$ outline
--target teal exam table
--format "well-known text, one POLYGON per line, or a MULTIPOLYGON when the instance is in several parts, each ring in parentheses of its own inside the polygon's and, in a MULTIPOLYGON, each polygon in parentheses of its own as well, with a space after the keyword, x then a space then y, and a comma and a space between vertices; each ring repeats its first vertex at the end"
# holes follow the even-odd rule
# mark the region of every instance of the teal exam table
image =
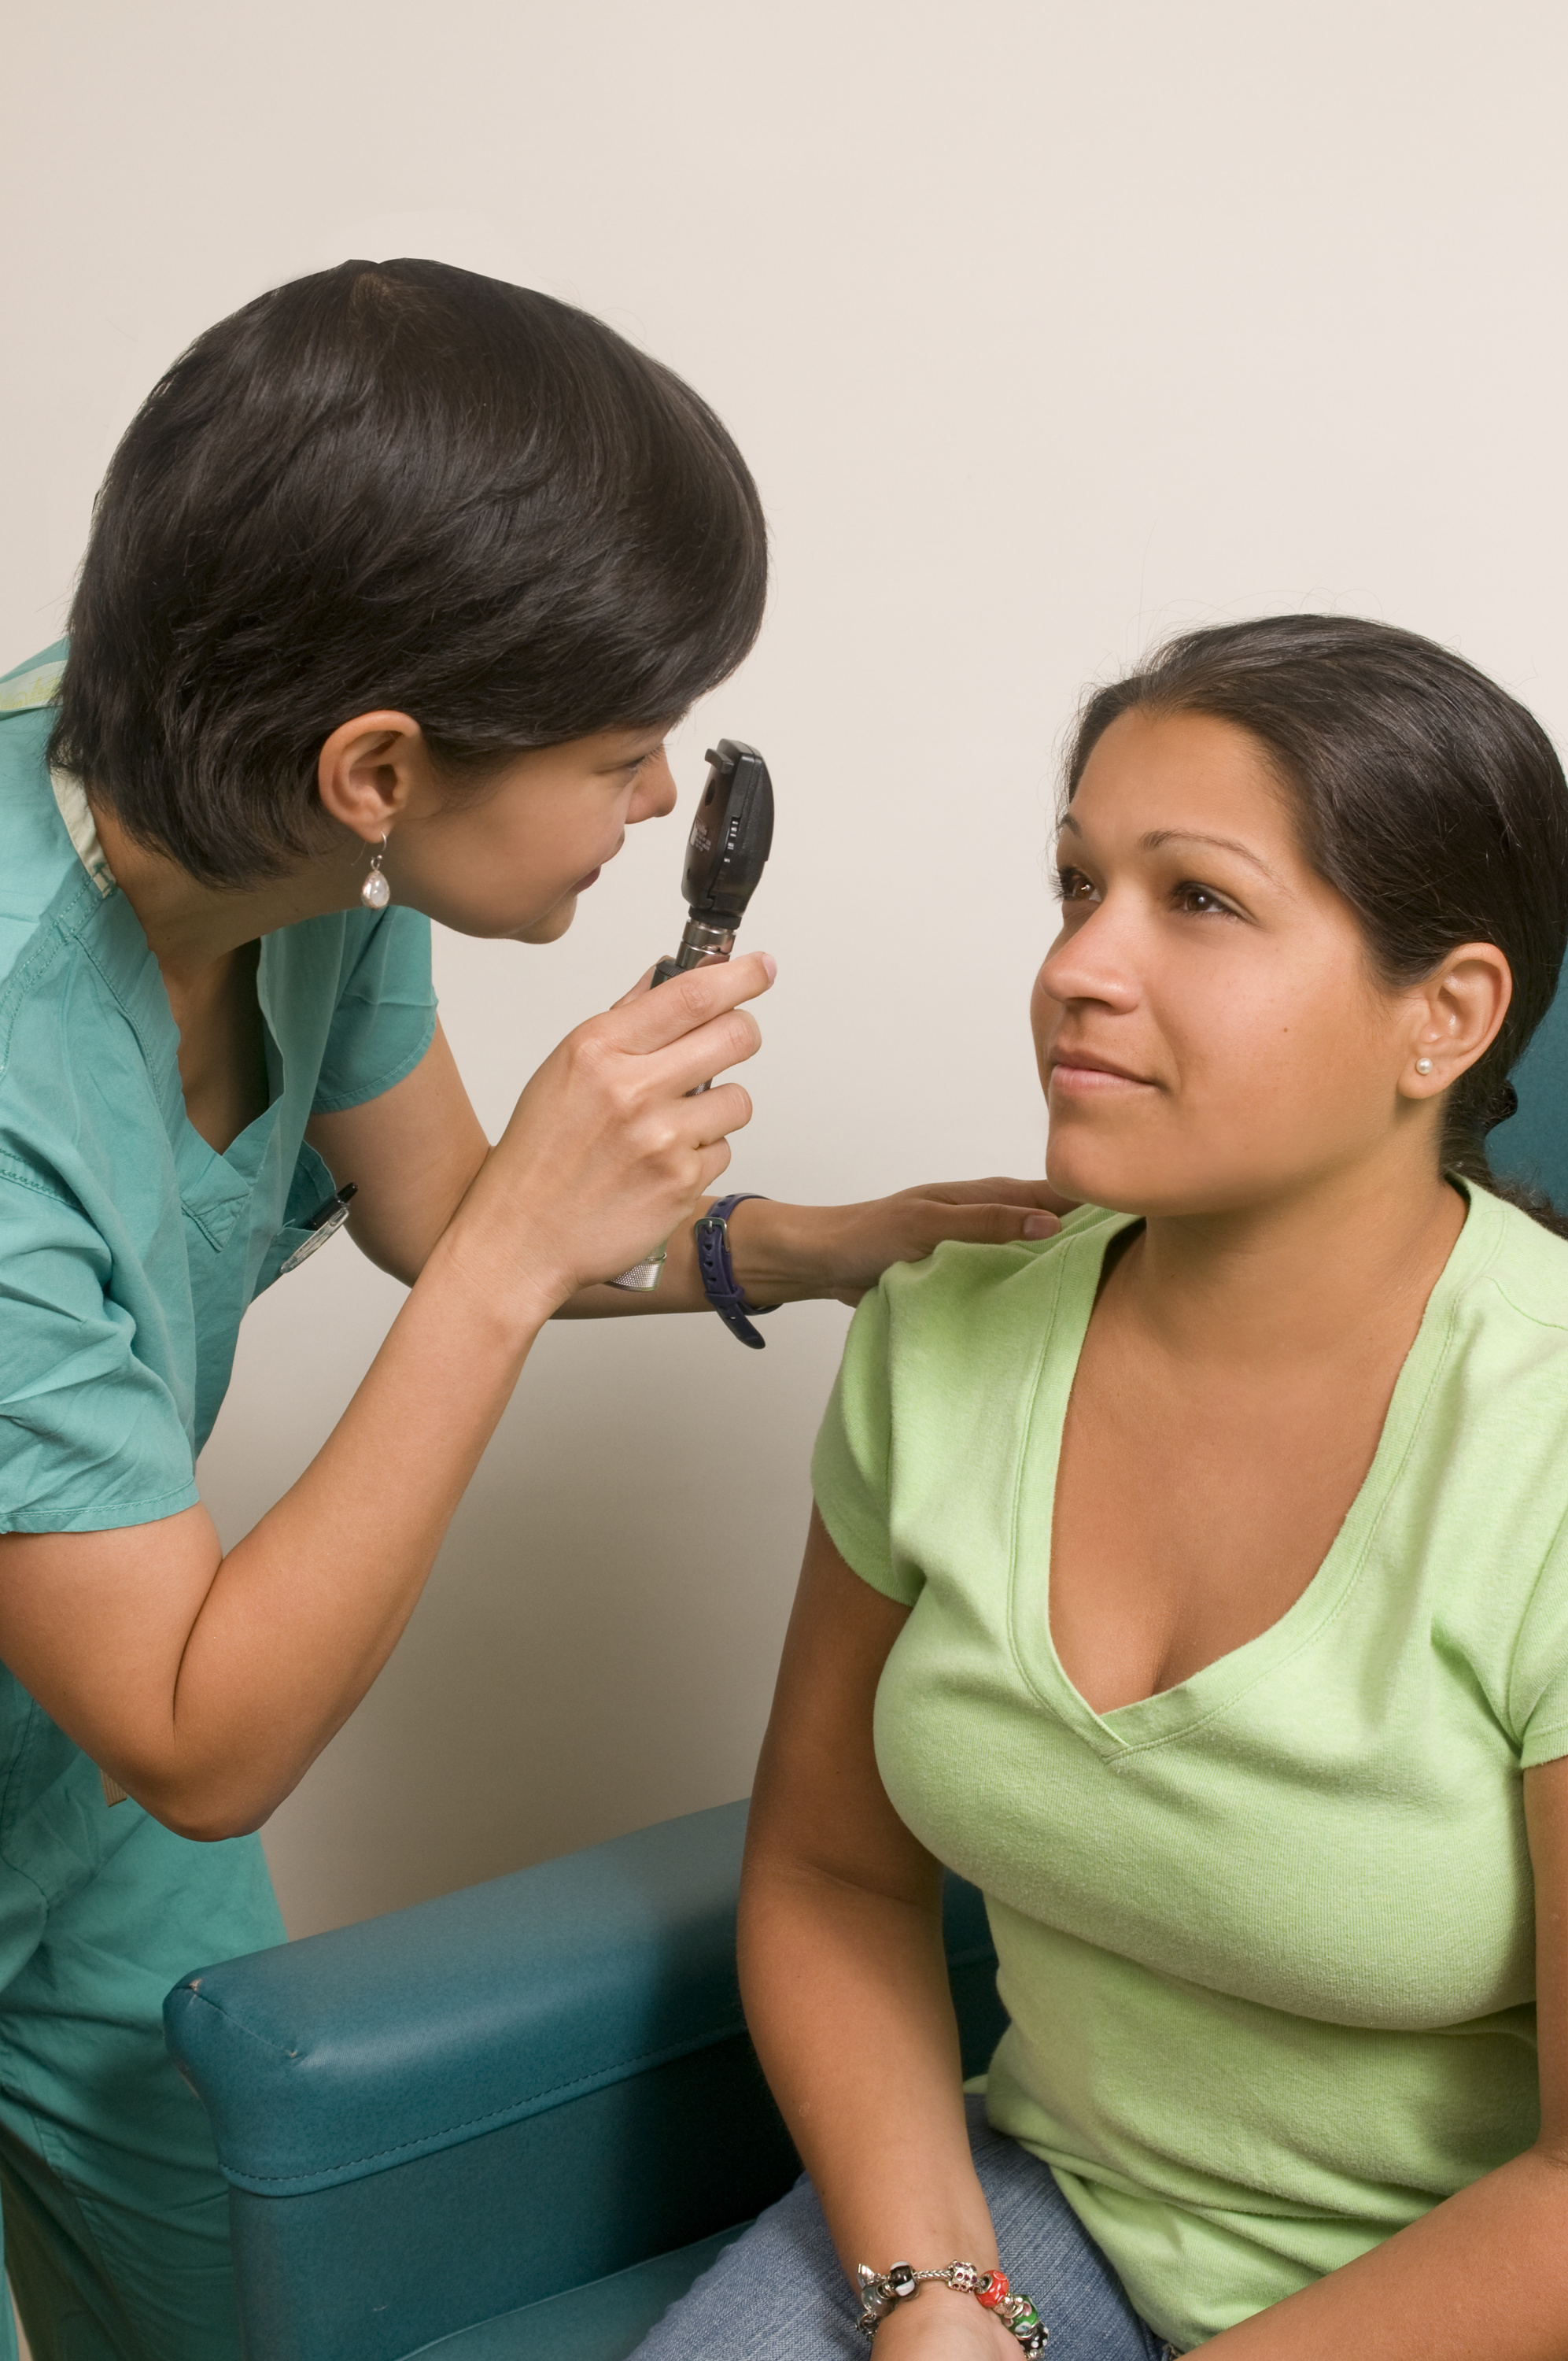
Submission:
MULTIPOLYGON (((746 1806, 697 1813, 401 1912, 191 1974, 170 1994, 164 2014, 171 2052, 207 2105, 229 2183, 246 2361, 401 2361, 415 2353, 450 2361, 620 2361, 734 2232, 790 2185, 799 2168, 743 2028, 735 1971, 735 1910, 746 1806)), ((967 2073, 982 2070, 1003 2026, 983 1903, 974 1889, 949 1878, 945 1928, 967 2073)))

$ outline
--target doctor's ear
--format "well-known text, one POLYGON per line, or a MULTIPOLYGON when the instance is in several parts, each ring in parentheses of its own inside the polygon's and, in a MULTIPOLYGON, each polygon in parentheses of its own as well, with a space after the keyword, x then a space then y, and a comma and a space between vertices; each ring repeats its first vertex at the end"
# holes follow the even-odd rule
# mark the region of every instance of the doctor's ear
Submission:
POLYGON ((379 843, 411 801, 424 801, 433 780, 430 754, 419 725, 402 711, 378 710, 360 715, 338 726, 323 742, 317 764, 318 791, 323 810, 367 843, 379 843))

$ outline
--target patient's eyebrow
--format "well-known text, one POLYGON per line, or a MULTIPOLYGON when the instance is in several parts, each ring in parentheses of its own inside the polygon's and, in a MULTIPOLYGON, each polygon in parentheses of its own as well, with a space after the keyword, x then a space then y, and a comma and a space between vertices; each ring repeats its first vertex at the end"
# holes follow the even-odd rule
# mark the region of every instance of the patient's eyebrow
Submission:
MULTIPOLYGON (((1231 852, 1246 862, 1282 891, 1288 890, 1276 871, 1258 854, 1241 840, 1193 830, 1157 829, 1145 832, 1138 840, 1140 851, 1154 852, 1172 844, 1184 843, 1205 846, 1231 852)), ((1084 830, 1069 810, 1062 815, 1059 824, 1060 829, 1081 839, 1084 830)))
POLYGON ((1191 830, 1155 829, 1145 833, 1139 840, 1141 849, 1151 853, 1172 844, 1184 843, 1197 844, 1231 852, 1245 861, 1277 886, 1284 885, 1276 871, 1258 854, 1241 840, 1191 830))

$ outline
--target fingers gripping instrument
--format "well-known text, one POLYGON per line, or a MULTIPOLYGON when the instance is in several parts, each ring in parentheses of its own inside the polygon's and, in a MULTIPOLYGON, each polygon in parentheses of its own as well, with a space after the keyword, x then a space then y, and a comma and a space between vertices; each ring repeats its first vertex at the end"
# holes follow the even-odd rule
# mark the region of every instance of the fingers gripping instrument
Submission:
MULTIPOLYGON (((706 756, 710 767, 686 846, 682 890, 689 909, 676 954, 661 959, 652 974, 653 987, 685 971, 729 961, 739 928, 771 851, 773 824, 773 795, 766 764, 756 749, 743 741, 723 739, 706 756)), ((641 1292, 656 1287, 666 1257, 663 1244, 641 1262, 616 1277, 613 1286, 641 1292)), ((705 1082, 692 1096, 710 1087, 705 1082)))

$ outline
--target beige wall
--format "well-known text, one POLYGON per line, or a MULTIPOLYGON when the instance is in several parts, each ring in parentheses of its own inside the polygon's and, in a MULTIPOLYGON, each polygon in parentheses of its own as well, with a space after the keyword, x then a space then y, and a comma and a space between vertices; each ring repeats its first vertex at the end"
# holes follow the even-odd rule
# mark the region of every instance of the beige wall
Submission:
MULTIPOLYGON (((1052 925, 1042 870, 1055 746, 1079 686, 1173 623, 1310 602, 1390 616, 1454 642, 1562 725, 1568 718, 1564 610, 1563 11, 1474 0, 1335 0, 1304 10, 1243 0, 599 0, 55 2, 12 16, 5 45, 6 560, 0 651, 13 663, 55 635, 102 464, 134 403, 185 338, 266 284, 350 254, 425 253, 525 280, 596 310, 688 375, 727 417, 757 468, 776 534, 777 594, 759 652, 680 735, 676 768, 690 796, 709 730, 751 735, 768 752, 781 796, 778 851, 750 933, 782 960, 734 1185, 824 1198, 965 1171, 1037 1169, 1043 1134, 1025 1025, 1025 988, 1052 925)), ((285 1907, 297 1932, 380 1909, 747 1788, 806 1512, 806 1455, 846 1314, 815 1306, 773 1320, 766 1356, 746 1355, 708 1320, 553 1333, 529 1369, 390 1670, 269 1832, 285 1907)), ((498 1126, 537 1058, 673 939, 679 829, 644 829, 553 950, 437 940, 445 1017, 487 1123, 498 1126)), ((225 1534, 237 1536, 305 1462, 373 1351, 397 1292, 340 1243, 257 1308, 203 1478, 225 1534)))

